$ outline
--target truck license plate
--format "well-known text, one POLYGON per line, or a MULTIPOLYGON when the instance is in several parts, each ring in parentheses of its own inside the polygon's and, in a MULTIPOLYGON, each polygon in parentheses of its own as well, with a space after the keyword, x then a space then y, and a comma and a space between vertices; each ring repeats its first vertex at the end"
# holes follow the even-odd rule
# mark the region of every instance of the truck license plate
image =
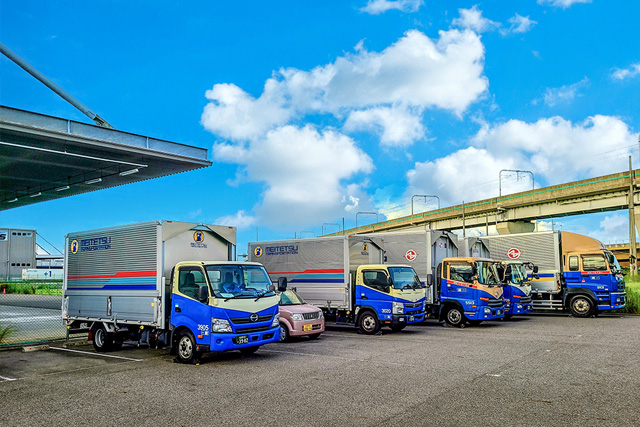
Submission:
POLYGON ((313 326, 312 324, 307 324, 303 325, 303 331, 311 331, 313 326))
POLYGON ((243 335, 235 338, 234 337, 235 344, 241 345, 242 344, 246 344, 249 342, 249 338, 248 335, 243 335))

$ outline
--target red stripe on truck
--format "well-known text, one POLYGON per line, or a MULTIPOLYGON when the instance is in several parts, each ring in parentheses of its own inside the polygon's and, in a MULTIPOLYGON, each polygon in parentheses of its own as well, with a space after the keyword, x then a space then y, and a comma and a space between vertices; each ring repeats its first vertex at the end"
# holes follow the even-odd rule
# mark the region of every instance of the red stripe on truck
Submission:
POLYGON ((85 276, 68 276, 68 279, 83 279, 106 278, 129 277, 147 277, 156 276, 157 271, 153 270, 149 270, 147 271, 121 272, 119 272, 114 275, 107 275, 85 276))

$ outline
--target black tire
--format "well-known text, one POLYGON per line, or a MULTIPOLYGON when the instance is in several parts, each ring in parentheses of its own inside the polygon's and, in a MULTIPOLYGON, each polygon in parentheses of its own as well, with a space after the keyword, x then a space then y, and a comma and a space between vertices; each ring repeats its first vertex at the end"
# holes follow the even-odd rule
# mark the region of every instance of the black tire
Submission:
POLYGON ((459 307, 455 306, 450 306, 446 311, 444 317, 445 321, 449 326, 458 327, 464 327, 465 323, 465 317, 462 311, 459 307))
POLYGON ((103 323, 95 323, 92 329, 92 337, 93 345, 94 349, 98 352, 108 352, 113 350, 114 334, 107 331, 103 323))
POLYGON ((287 326, 283 324, 280 324, 280 342, 285 342, 289 340, 290 338, 290 336, 289 331, 287 326))
POLYGON ((393 332, 399 332, 403 330, 406 326, 401 324, 399 325, 391 325, 390 328, 393 332))
POLYGON ((249 347, 241 348, 240 351, 243 356, 248 356, 253 354, 256 352, 257 352, 260 347, 261 346, 252 346, 254 347, 249 347))
POLYGON ((358 328, 361 333, 368 335, 373 335, 377 333, 380 329, 380 323, 376 315, 372 311, 366 310, 359 315, 358 322, 358 328))
POLYGON ((570 311, 573 316, 582 318, 589 317, 593 314, 595 310, 595 306, 592 300, 588 297, 584 295, 577 295, 572 298, 570 302, 569 307, 570 311))
POLYGON ((192 333, 188 330, 184 330, 179 333, 177 338, 175 342, 176 352, 176 357, 177 361, 187 364, 197 363, 199 359, 199 354, 196 350, 196 341, 192 333))
POLYGON ((309 335, 309 339, 313 340, 317 340, 320 337, 321 333, 319 333, 315 334, 309 335))
POLYGON ((508 321, 512 319, 513 315, 505 315, 504 318, 504 320, 508 321))

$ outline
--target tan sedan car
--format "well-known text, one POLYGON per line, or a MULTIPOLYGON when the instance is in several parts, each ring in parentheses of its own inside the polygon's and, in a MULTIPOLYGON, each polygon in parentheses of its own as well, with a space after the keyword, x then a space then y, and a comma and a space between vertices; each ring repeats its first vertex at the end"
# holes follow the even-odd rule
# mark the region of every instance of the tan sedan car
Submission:
POLYGON ((293 290, 287 290, 280 293, 279 314, 280 312, 280 342, 285 341, 293 336, 303 336, 307 335, 311 339, 317 339, 324 330, 325 326, 324 317, 321 309, 307 303, 293 290))

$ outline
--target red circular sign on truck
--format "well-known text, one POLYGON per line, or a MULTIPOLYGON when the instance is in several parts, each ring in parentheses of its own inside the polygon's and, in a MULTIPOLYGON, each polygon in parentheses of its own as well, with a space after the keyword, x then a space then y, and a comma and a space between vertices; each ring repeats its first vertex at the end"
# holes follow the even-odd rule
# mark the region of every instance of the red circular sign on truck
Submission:
POLYGON ((514 259, 514 260, 519 258, 521 254, 521 251, 517 248, 510 248, 507 253, 507 255, 510 259, 514 259))
POLYGON ((408 261, 413 261, 416 259, 417 255, 416 251, 411 249, 406 252, 405 257, 408 261))

